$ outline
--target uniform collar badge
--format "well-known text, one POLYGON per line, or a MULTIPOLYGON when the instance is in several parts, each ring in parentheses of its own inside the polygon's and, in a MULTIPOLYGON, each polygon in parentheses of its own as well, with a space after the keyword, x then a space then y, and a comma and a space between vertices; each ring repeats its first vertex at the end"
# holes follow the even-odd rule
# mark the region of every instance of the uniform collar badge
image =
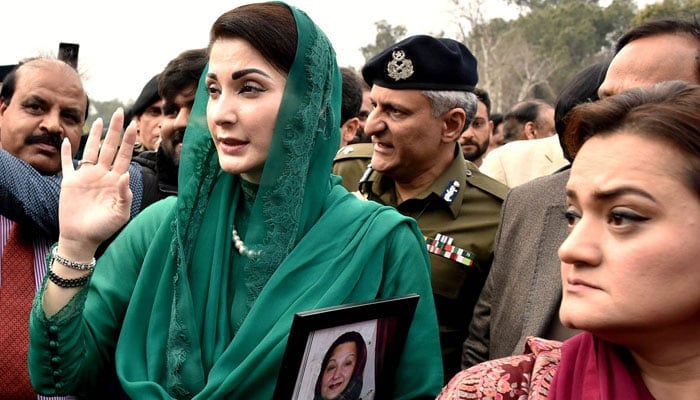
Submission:
POLYGON ((457 194, 459 193, 460 189, 460 184, 458 180, 454 180, 450 182, 450 183, 445 189, 442 195, 443 200, 445 200, 448 204, 452 204, 454 201, 457 194))
POLYGON ((412 76, 414 72, 412 60, 407 59, 404 50, 397 49, 392 52, 392 59, 387 65, 387 70, 388 76, 396 81, 403 80, 407 79, 412 76))

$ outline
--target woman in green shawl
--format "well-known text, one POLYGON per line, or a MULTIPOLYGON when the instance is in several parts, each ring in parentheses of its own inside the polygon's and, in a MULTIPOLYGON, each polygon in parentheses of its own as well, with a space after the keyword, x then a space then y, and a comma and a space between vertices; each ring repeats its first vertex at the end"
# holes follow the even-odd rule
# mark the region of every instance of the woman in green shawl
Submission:
POLYGON ((421 296, 396 375, 394 399, 434 397, 443 384, 437 328, 425 245, 414 221, 376 203, 359 200, 340 186, 339 179, 328 172, 339 143, 340 76, 332 47, 323 33, 303 12, 279 2, 245 5, 221 15, 212 26, 208 68, 201 79, 183 146, 179 180, 180 195, 154 204, 129 223, 93 268, 79 260, 91 259, 98 244, 126 222, 130 197, 126 168, 134 139, 134 128, 129 128, 118 151, 121 114, 115 114, 103 145, 99 147, 100 122, 93 127, 80 169, 75 170, 67 157, 70 145, 64 143, 63 179, 60 208, 61 234, 50 264, 50 276, 37 296, 31 316, 29 363, 31 380, 37 391, 50 395, 73 393, 103 396, 115 372, 121 389, 133 399, 271 399, 294 314, 301 311, 414 293, 421 296))

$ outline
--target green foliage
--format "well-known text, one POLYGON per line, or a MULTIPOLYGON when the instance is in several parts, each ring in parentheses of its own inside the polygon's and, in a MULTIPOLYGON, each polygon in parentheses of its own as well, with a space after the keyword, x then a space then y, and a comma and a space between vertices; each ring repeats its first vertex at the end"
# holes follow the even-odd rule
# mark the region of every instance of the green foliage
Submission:
MULTIPOLYGON (((485 0, 452 0, 457 10, 454 16, 462 37, 456 38, 467 45, 477 58, 479 71, 479 86, 489 91, 494 111, 505 111, 515 102, 531 97, 537 97, 554 102, 562 88, 575 73, 586 66, 610 56, 615 40, 629 28, 631 19, 635 16, 636 8, 633 0, 614 0, 606 7, 602 7, 597 0, 506 0, 509 4, 519 6, 521 13, 518 18, 511 20, 497 18, 488 20, 484 16, 485 0)), ((378 23, 377 45, 363 48, 363 52, 366 56, 378 47, 383 48, 391 43, 380 42, 380 38, 390 36, 391 26, 378 23)))
POLYGON ((653 20, 668 18, 689 19, 700 17, 700 0, 664 0, 663 2, 650 4, 638 13, 633 20, 634 25, 653 20))
POLYGON ((366 61, 386 48, 402 39, 406 34, 407 30, 403 25, 393 26, 384 20, 382 20, 374 23, 377 29, 377 33, 375 39, 375 43, 365 46, 360 49, 366 61))
POLYGON ((549 60, 556 67, 552 68, 545 84, 549 90, 549 99, 553 100, 573 73, 608 54, 614 43, 612 39, 617 32, 626 30, 633 15, 634 5, 630 0, 618 0, 606 8, 602 8, 594 2, 568 1, 560 1, 559 4, 536 9, 513 22, 515 29, 541 58, 549 60))
MULTIPOLYGON (((662 18, 676 18, 691 19, 700 15, 700 0, 665 0, 650 4, 640 11, 633 0, 607 0, 604 8, 598 0, 505 0, 507 4, 519 7, 520 15, 511 21, 498 18, 487 20, 484 16, 485 0, 451 0, 457 10, 454 17, 459 29, 459 37, 454 37, 464 42, 477 58, 479 71, 479 86, 490 93, 493 111, 505 111, 514 103, 529 97, 537 97, 554 102, 559 93, 573 75, 584 67, 612 56, 615 42, 631 27, 650 20, 662 18)), ((376 22, 377 34, 375 43, 361 49, 366 59, 400 39, 407 31, 401 26, 393 27, 384 21, 376 22)))
POLYGON ((556 6, 567 4, 576 3, 583 3, 595 5, 598 5, 599 1, 597 0, 508 0, 507 3, 531 10, 541 9, 556 6))
POLYGON ((95 120, 101 117, 104 122, 104 126, 105 130, 108 125, 113 113, 120 107, 126 108, 126 105, 117 99, 102 102, 93 100, 90 101, 90 107, 89 114, 83 129, 84 133, 87 133, 95 120))
POLYGON ((610 29, 608 33, 608 40, 610 43, 610 48, 613 49, 616 41, 628 30, 635 25, 633 21, 637 12, 637 7, 629 0, 614 0, 608 7, 604 9, 604 14, 606 19, 610 25, 610 29))

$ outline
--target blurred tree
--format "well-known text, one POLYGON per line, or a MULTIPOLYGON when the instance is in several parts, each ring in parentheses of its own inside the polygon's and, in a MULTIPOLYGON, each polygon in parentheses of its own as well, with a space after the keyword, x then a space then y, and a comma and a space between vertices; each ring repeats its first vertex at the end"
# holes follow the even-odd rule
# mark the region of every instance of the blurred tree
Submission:
POLYGON ((636 9, 632 0, 614 0, 607 8, 600 7, 597 1, 555 0, 522 1, 508 0, 522 8, 519 18, 509 21, 497 18, 486 21, 483 15, 483 0, 477 0, 464 3, 459 0, 452 0, 457 10, 457 21, 460 31, 458 40, 463 41, 475 55, 479 63, 480 86, 490 92, 493 111, 504 111, 516 102, 529 97, 536 97, 551 101, 555 99, 563 86, 573 74, 590 63, 598 61, 610 55, 612 45, 618 33, 627 29, 636 9))
MULTIPOLYGON (((510 20, 500 18, 486 19, 484 13, 486 0, 451 0, 455 9, 455 20, 458 31, 454 39, 462 41, 474 54, 478 61, 479 75, 479 86, 487 90, 491 96, 493 112, 506 111, 512 104, 529 97, 542 98, 549 101, 554 101, 563 87, 574 74, 585 66, 612 57, 615 41, 631 27, 649 20, 667 17, 688 19, 697 18, 700 13, 700 0, 666 0, 648 5, 639 11, 634 0, 618 0, 606 1, 607 6, 603 7, 598 0, 503 0, 505 4, 518 7, 519 13, 517 18, 510 20)), ((366 60, 381 50, 402 38, 407 30, 402 26, 393 27, 385 21, 378 21, 376 43, 360 48, 366 60)))
POLYGON ((665 18, 676 18, 690 20, 700 18, 700 0, 664 0, 664 1, 647 5, 646 7, 637 14, 633 20, 633 26, 647 21, 665 18))
POLYGON ((86 122, 83 129, 84 133, 88 133, 91 126, 96 119, 101 117, 103 121, 103 131, 105 132, 113 113, 120 107, 126 108, 126 104, 117 99, 110 100, 102 102, 90 99, 90 108, 86 122))
POLYGON ((523 9, 532 10, 561 5, 567 3, 573 2, 586 3, 591 4, 598 5, 599 1, 597 0, 507 0, 507 3, 515 5, 523 9))
POLYGON ((403 25, 393 26, 385 20, 375 21, 375 24, 377 31, 374 44, 370 44, 361 48, 360 49, 365 60, 365 62, 381 51, 400 40, 405 36, 407 31, 403 25))

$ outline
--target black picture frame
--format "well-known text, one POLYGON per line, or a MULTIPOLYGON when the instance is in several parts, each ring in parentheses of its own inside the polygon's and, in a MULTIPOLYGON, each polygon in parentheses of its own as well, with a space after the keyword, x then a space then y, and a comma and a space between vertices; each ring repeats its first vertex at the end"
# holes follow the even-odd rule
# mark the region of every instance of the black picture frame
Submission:
POLYGON ((277 400, 313 400, 316 382, 320 375, 323 356, 330 351, 328 344, 347 332, 357 332, 361 334, 366 343, 366 362, 362 387, 363 399, 386 399, 391 398, 394 386, 394 377, 406 340, 419 298, 417 293, 391 298, 324 308, 295 314, 280 370, 273 398, 277 400))

